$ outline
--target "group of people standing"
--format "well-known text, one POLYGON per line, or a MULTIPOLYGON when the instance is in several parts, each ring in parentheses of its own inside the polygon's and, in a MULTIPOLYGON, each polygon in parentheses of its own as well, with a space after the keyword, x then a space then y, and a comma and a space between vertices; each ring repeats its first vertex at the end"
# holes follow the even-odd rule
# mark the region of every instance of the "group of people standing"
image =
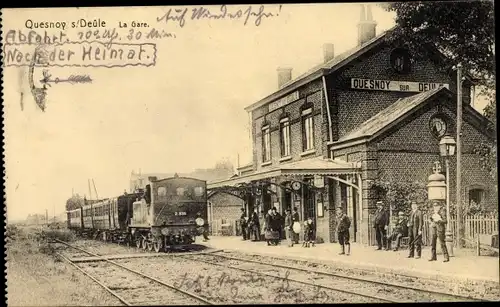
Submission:
MULTIPOLYGON (((373 224, 376 234, 377 250, 391 250, 392 241, 396 241, 396 245, 393 250, 398 251, 401 245, 401 239, 408 236, 409 244, 409 251, 408 258, 421 259, 422 249, 422 239, 424 220, 423 214, 416 201, 411 201, 411 211, 408 218, 403 211, 398 213, 398 218, 390 236, 386 236, 390 221, 390 216, 382 201, 378 201, 373 224)), ((240 220, 243 240, 261 241, 266 240, 268 245, 278 245, 282 237, 286 237, 289 248, 299 243, 300 223, 300 217, 296 207, 292 211, 288 208, 284 217, 278 213, 276 207, 272 207, 266 214, 262 210, 259 215, 256 208, 249 218, 243 208, 240 220)), ((445 243, 446 215, 440 203, 436 201, 433 205, 433 213, 429 219, 431 226, 431 257, 429 261, 437 261, 436 246, 439 239, 445 262, 449 262, 449 254, 445 243)), ((352 223, 342 207, 337 210, 337 226, 336 230, 338 242, 341 246, 340 255, 349 255, 351 251, 349 229, 352 223)), ((314 246, 314 227, 312 218, 308 218, 303 224, 304 240, 302 246, 307 247, 314 246)))
MULTIPOLYGON (((286 237, 289 247, 299 243, 299 233, 300 227, 294 230, 294 225, 300 222, 300 216, 296 207, 294 209, 292 214, 290 207, 287 209, 284 217, 278 212, 276 207, 272 207, 266 214, 263 210, 259 214, 256 208, 248 218, 244 208, 241 209, 240 223, 243 240, 262 241, 266 241, 268 245, 278 245, 283 237, 286 237)), ((314 246, 314 230, 312 218, 308 218, 304 223, 304 241, 303 246, 306 247, 314 246)))
MULTIPOLYGON (((391 235, 387 238, 387 232, 389 224, 389 215, 382 201, 378 201, 373 226, 376 232, 377 250, 391 250, 392 241, 396 240, 396 246, 393 251, 397 251, 400 247, 402 237, 408 237, 409 243, 409 253, 408 258, 413 258, 417 259, 421 258, 422 246, 422 237, 424 221, 423 214, 416 201, 411 201, 411 212, 408 219, 403 212, 399 212, 397 221, 391 235)), ((434 202, 433 207, 434 213, 430 216, 431 228, 431 257, 429 261, 437 261, 436 247, 437 241, 439 239, 445 262, 449 262, 449 257, 445 241, 446 215, 439 202, 434 202)))

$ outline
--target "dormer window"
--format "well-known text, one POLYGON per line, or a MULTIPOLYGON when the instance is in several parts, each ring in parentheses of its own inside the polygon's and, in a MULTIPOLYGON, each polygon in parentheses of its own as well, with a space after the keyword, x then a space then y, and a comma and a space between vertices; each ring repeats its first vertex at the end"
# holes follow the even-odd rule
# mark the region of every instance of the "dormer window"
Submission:
POLYGON ((401 48, 396 48, 391 52, 390 59, 390 63, 393 69, 398 73, 402 74, 406 74, 410 72, 411 68, 411 62, 409 52, 407 49, 401 48))

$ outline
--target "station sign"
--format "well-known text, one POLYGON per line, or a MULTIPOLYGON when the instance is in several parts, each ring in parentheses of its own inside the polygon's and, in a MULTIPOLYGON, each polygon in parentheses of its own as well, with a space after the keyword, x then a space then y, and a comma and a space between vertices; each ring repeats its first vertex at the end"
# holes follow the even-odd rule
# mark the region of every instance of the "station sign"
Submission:
POLYGON ((368 90, 388 91, 409 92, 423 92, 435 89, 441 86, 449 89, 449 84, 443 83, 416 82, 401 81, 387 80, 377 80, 369 79, 351 78, 351 89, 368 90))

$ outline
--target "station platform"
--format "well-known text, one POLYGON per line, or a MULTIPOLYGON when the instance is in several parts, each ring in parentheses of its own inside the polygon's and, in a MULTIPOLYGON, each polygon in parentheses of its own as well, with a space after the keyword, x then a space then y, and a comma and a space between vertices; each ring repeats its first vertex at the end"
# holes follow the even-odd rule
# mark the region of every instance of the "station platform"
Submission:
POLYGON ((208 242, 198 243, 217 249, 272 256, 301 260, 307 260, 319 262, 330 262, 348 267, 386 273, 392 273, 423 278, 430 278, 440 280, 444 279, 457 278, 464 280, 470 280, 488 282, 499 282, 499 257, 474 255, 474 251, 465 249, 455 250, 454 257, 450 257, 450 262, 444 263, 438 246, 438 261, 429 262, 431 252, 430 247, 423 247, 421 259, 408 258, 408 249, 397 251, 376 250, 376 248, 354 243, 351 243, 351 256, 339 255, 340 247, 338 243, 328 243, 316 244, 315 247, 305 248, 301 244, 288 247, 286 241, 282 241, 279 246, 267 246, 266 242, 243 241, 241 237, 212 236, 208 242))

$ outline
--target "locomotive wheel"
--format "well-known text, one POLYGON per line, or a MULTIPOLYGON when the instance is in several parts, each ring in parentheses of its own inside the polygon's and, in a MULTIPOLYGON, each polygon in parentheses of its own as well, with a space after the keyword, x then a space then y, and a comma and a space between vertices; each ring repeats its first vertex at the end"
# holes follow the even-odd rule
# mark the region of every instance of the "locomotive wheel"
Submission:
POLYGON ((148 243, 145 237, 144 239, 143 237, 142 242, 142 248, 143 250, 147 250, 148 246, 148 243))
POLYGON ((154 251, 158 253, 162 251, 163 247, 163 240, 160 238, 159 238, 155 240, 153 244, 154 251))
POLYGON ((153 251, 154 249, 154 243, 152 241, 148 241, 147 244, 147 250, 149 251, 153 251))
POLYGON ((141 248, 142 246, 142 238, 139 236, 138 235, 135 239, 135 244, 137 248, 141 248))

